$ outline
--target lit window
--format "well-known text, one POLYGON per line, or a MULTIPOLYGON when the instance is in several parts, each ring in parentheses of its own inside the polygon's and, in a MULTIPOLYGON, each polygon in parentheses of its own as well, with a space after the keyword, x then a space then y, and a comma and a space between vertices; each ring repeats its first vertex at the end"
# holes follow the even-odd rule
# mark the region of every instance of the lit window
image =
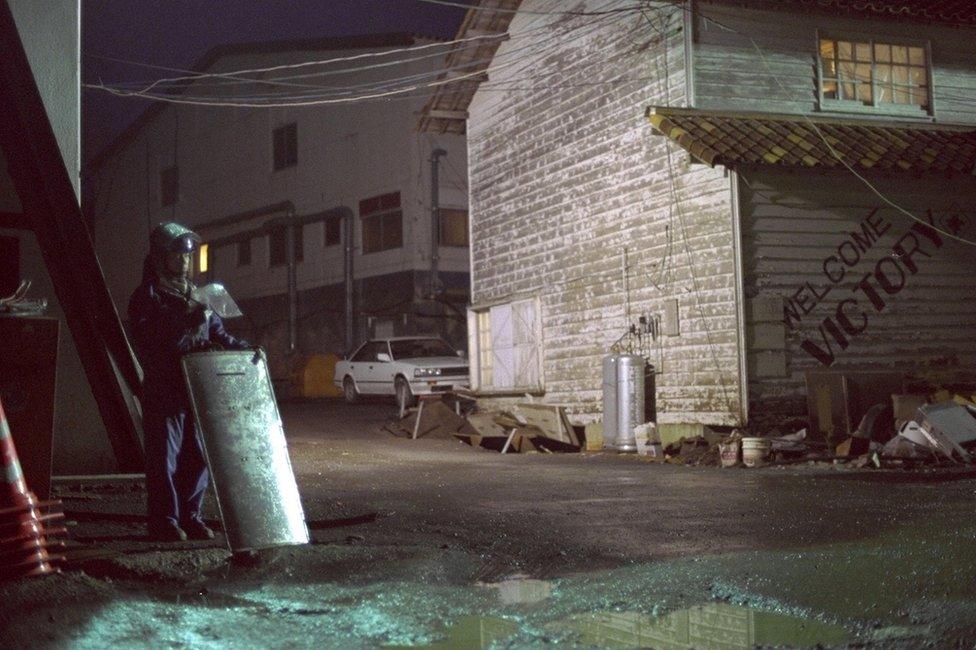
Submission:
POLYGON ((440 236, 440 245, 450 247, 464 247, 468 246, 468 213, 466 210, 454 209, 440 209, 439 214, 440 236))
POLYGON ((200 244, 198 251, 198 269, 200 273, 207 273, 210 267, 209 248, 209 244, 200 244))
POLYGON ((821 38, 819 51, 821 91, 825 108, 842 108, 846 106, 868 106, 881 108, 902 107, 915 107, 924 111, 929 111, 930 76, 925 48, 921 46, 878 42, 871 40, 858 41, 821 38))
POLYGON ((360 201, 359 209, 360 213, 362 230, 362 250, 364 254, 399 248, 403 246, 403 234, 401 200, 399 191, 360 201))

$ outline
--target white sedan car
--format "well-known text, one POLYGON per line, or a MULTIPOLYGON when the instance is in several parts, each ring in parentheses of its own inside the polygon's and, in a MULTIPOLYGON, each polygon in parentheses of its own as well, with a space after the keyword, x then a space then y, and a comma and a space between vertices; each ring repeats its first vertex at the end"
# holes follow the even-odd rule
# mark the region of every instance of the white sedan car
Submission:
POLYGON ((418 395, 446 392, 468 386, 468 361, 443 340, 435 337, 395 337, 387 339, 376 339, 365 342, 348 358, 336 364, 334 379, 335 385, 343 390, 343 395, 347 402, 354 402, 359 395, 395 395, 398 404, 413 405, 418 395))

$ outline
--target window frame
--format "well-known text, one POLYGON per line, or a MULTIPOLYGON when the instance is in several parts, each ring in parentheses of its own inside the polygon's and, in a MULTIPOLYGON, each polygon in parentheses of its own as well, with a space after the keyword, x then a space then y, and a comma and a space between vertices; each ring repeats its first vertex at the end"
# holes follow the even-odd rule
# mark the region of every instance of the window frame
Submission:
POLYGON ((402 196, 400 191, 394 191, 364 199, 359 202, 359 216, 361 236, 361 254, 366 255, 401 249, 404 245, 404 232, 402 196), (373 236, 367 237, 367 228, 379 227, 378 242, 377 246, 372 245, 373 236), (388 233, 396 230, 397 238, 395 245, 389 245, 388 233), (392 229, 391 224, 395 221, 397 225, 392 229))
POLYGON ((932 121, 935 117, 933 67, 931 41, 927 39, 907 38, 891 35, 817 29, 815 33, 815 55, 817 110, 823 113, 851 113, 903 118, 913 118, 932 121), (915 104, 881 103, 877 101, 876 44, 922 48, 925 58, 924 65, 926 73, 926 105, 922 107, 915 104), (824 60, 821 55, 821 40, 856 42, 868 42, 871 47, 871 104, 866 104, 857 100, 825 98, 824 93, 824 60))
MULTIPOLYGON (((476 305, 468 309, 469 367, 469 379, 472 391, 482 395, 521 395, 525 394, 542 395, 546 392, 545 363, 545 342, 544 338, 542 300, 536 295, 521 295, 506 300, 476 305), (494 350, 490 347, 495 338, 491 328, 495 324, 490 314, 493 308, 508 306, 514 320, 515 304, 531 303, 534 313, 534 318, 532 335, 534 340, 536 369, 533 371, 537 378, 535 385, 518 381, 519 363, 515 358, 513 365, 514 386, 495 386, 496 371, 494 357, 494 350), (490 326, 486 332, 483 325, 486 321, 490 326), (489 376, 488 381, 491 385, 486 383, 486 370, 489 376), (489 347, 485 348, 486 341, 489 347)), ((513 351, 519 346, 517 335, 513 323, 513 351)))
POLYGON ((272 171, 277 172, 296 167, 298 163, 298 154, 297 121, 292 121, 287 123, 279 125, 272 130, 272 171), (279 134, 282 134, 285 139, 282 144, 282 149, 280 157, 279 155, 279 134), (290 133, 291 138, 287 139, 290 133))

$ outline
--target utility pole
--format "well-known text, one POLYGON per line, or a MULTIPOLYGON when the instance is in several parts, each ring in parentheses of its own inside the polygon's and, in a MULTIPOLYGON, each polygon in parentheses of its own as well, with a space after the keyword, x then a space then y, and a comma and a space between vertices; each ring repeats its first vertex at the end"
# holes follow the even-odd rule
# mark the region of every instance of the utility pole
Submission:
POLYGON ((431 246, 429 296, 433 299, 440 291, 440 284, 438 275, 439 269, 440 228, 439 199, 439 171, 440 157, 448 155, 444 149, 437 148, 432 151, 430 160, 431 166, 431 246))

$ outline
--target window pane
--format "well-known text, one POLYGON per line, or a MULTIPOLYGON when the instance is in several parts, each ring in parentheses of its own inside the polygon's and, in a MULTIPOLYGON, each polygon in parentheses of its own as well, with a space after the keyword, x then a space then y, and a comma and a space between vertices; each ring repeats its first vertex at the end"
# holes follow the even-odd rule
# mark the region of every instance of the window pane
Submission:
POLYGON ((909 50, 909 62, 914 65, 925 65, 925 53, 923 48, 917 47, 910 47, 909 50))
POLYGON ((440 244, 443 246, 463 247, 468 245, 468 212, 463 210, 442 209, 440 212, 440 244))
POLYGON ((889 83, 889 85, 881 85, 877 86, 877 103, 892 103, 892 98, 893 92, 892 88, 889 83))
POLYGON ((835 50, 836 52, 834 41, 830 40, 821 39, 820 44, 820 54, 822 59, 833 59, 835 56, 835 50))
POLYGON ((837 65, 833 59, 823 61, 823 73, 826 78, 837 78, 837 65))
POLYGON ((923 86, 927 84, 927 79, 926 70, 923 68, 912 67, 914 68, 910 68, 911 82, 914 85, 919 86, 923 86))
POLYGON ((840 68, 840 75, 839 75, 842 79, 851 80, 855 78, 856 65, 852 63, 841 63, 840 68))
POLYGON ((362 220, 362 243, 363 253, 371 253, 381 250, 382 239, 381 234, 381 227, 382 225, 380 216, 374 216, 362 220))
POLYGON ((823 84, 823 93, 825 98, 830 99, 837 99, 837 83, 834 81, 828 81, 823 84))
POLYGON ((880 83, 887 83, 891 81, 892 67, 889 65, 880 64, 875 66, 875 80, 880 83))
POLYGON ((904 46, 892 46, 892 58, 893 62, 898 63, 904 64, 908 62, 908 48, 904 46))
POLYGON ((858 81, 867 82, 871 81, 872 70, 872 66, 869 64, 857 64, 855 71, 856 77, 858 81))
POLYGON ((911 97, 909 92, 907 88, 900 87, 896 87, 894 91, 894 103, 899 104, 909 104, 911 101, 911 97))
POLYGON ((402 247, 402 214, 399 210, 395 212, 387 214, 383 216, 382 237, 382 244, 383 250, 393 249, 402 247))
POLYGON ((875 44, 875 60, 879 62, 891 62, 891 46, 886 44, 875 44))
POLYGON ((865 61, 869 62, 872 60, 871 53, 871 48, 870 44, 866 43, 857 43, 855 49, 856 59, 859 61, 865 61))
POLYGON ((857 93, 857 99, 862 102, 868 104, 872 103, 872 86, 868 83, 858 84, 857 93))
POLYGON ((844 83, 840 85, 842 90, 842 95, 841 99, 846 99, 851 100, 855 99, 855 83, 844 83))
POLYGON ((909 82, 908 68, 899 66, 894 66, 892 70, 892 81, 896 84, 907 85, 909 82))
POLYGON ((843 60, 853 60, 852 51, 852 46, 850 42, 841 41, 837 43, 838 51, 838 57, 843 60))

